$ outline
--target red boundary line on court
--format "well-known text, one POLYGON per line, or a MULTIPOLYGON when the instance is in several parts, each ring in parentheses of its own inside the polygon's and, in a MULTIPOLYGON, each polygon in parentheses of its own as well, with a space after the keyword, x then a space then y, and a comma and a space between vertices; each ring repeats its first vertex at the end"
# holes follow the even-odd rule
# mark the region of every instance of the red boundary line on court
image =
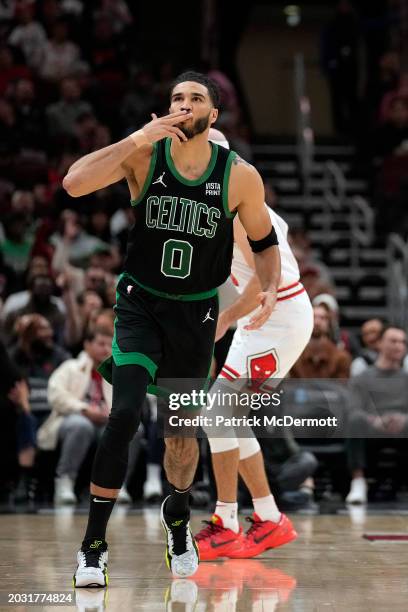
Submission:
POLYGON ((408 534, 363 534, 363 538, 364 538, 370 541, 408 541, 408 534))

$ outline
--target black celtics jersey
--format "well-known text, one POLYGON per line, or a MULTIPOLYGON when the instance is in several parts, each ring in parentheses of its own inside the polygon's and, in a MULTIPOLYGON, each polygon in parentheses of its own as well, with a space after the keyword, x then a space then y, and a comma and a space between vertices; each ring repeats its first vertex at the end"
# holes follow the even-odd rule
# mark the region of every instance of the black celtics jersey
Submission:
POLYGON ((212 143, 212 152, 209 164, 203 175, 195 180, 188 180, 179 174, 172 160, 170 151, 171 139, 165 139, 154 144, 149 172, 138 200, 132 200, 137 220, 130 231, 124 271, 143 287, 159 294, 170 294, 174 297, 193 297, 214 290, 225 281, 230 273, 233 244, 233 215, 228 208, 228 186, 231 164, 236 154, 212 143))

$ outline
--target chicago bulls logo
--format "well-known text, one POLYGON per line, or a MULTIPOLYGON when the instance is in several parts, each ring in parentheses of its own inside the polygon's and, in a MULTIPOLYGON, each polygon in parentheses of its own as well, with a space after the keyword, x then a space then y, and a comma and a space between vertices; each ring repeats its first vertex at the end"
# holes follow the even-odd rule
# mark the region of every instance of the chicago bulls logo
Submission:
POLYGON ((247 367, 249 380, 249 388, 253 391, 268 391, 273 390, 274 386, 269 386, 265 383, 271 378, 276 376, 279 371, 279 360, 275 349, 270 349, 268 351, 247 357, 247 367))

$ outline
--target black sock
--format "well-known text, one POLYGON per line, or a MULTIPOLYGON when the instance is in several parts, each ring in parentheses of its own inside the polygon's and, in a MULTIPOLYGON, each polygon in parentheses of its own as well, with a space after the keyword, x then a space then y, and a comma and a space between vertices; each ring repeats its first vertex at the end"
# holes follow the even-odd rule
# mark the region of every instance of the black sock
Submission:
POLYGON ((171 487, 172 493, 168 498, 165 505, 164 510, 165 514, 173 517, 177 517, 185 515, 189 513, 190 507, 190 496, 191 484, 187 489, 181 490, 182 489, 177 489, 169 483, 171 487))
POLYGON ((84 539, 83 544, 90 540, 105 540, 107 524, 116 500, 115 498, 108 498, 97 495, 91 495, 89 515, 87 528, 84 539))

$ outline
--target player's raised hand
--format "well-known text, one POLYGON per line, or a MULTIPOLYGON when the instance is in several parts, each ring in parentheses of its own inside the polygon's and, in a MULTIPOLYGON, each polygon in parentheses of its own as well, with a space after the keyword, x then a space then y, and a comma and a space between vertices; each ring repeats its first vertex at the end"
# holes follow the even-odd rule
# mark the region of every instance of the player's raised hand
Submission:
POLYGON ((162 138, 169 137, 175 139, 180 142, 184 142, 188 140, 183 132, 176 125, 192 117, 192 113, 184 110, 182 111, 175 112, 163 117, 157 117, 157 115, 152 112, 152 120, 144 126, 142 130, 147 140, 151 143, 161 140, 162 138))
POLYGON ((248 325, 243 327, 248 330, 252 330, 259 329, 268 319, 272 313, 275 307, 277 298, 277 292, 268 291, 266 292, 262 292, 258 294, 257 299, 259 300, 260 308, 251 318, 248 325))

